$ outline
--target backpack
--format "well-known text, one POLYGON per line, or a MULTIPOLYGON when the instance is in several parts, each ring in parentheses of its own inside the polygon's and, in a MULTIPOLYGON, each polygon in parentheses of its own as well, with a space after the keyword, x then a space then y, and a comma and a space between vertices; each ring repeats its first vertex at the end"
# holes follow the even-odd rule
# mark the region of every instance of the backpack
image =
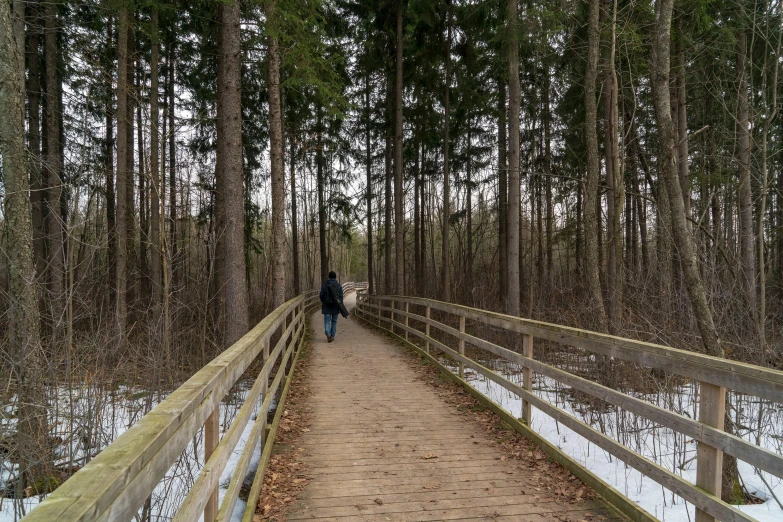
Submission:
POLYGON ((325 283, 326 289, 326 293, 324 299, 324 304, 329 305, 334 305, 338 304, 338 301, 336 293, 333 287, 328 282, 325 283))

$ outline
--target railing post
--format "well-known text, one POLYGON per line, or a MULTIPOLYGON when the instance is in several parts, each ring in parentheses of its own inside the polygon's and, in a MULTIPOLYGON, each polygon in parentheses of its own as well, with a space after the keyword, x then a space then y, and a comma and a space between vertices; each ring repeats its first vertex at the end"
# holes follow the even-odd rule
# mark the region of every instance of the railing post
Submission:
MULTIPOLYGON (((717 497, 721 497, 723 452, 702 442, 698 442, 697 451, 697 469, 696 486, 717 497)), ((699 422, 723 430, 725 421, 725 409, 726 389, 723 387, 700 381, 699 422)), ((714 522, 716 518, 697 508, 695 522, 714 522)))
MULTIPOLYGON (((533 339, 532 335, 523 335, 523 356, 533 359, 533 339)), ((532 369, 528 366, 523 366, 523 387, 528 391, 532 393, 532 369)), ((523 399, 522 408, 522 416, 525 422, 530 426, 531 420, 531 405, 529 401, 523 399)))
POLYGON ((394 333, 394 329, 395 315, 394 311, 396 307, 396 300, 392 299, 390 309, 391 309, 390 314, 390 329, 391 333, 394 333))
POLYGON ((409 313, 409 304, 406 300, 405 305, 405 314, 404 324, 406 328, 405 331, 404 336, 405 334, 405 340, 408 341, 409 339, 409 334, 407 328, 409 325, 409 319, 407 314, 409 313))
POLYGON ((380 309, 380 303, 381 303, 380 299, 375 299, 376 303, 377 303, 375 306, 375 310, 377 314, 378 322, 378 326, 380 329, 381 325, 381 319, 382 313, 380 309))
MULTIPOLYGON (((427 339, 426 341, 425 348, 426 353, 430 354, 430 344, 429 340, 430 332, 430 324, 428 320, 425 325, 425 335, 427 339)), ((425 315, 426 319, 431 319, 431 307, 427 304, 425 315)))
MULTIPOLYGON (((205 430, 204 442, 205 446, 204 458, 204 462, 207 462, 218 445, 219 441, 219 427, 220 405, 219 401, 215 408, 207 419, 204 426, 205 430)), ((218 508, 218 484, 216 483, 214 489, 209 492, 207 502, 204 511, 204 522, 213 522, 217 516, 218 508)))
MULTIPOLYGON (((266 398, 268 391, 269 374, 264 377, 259 405, 260 408, 266 398)), ((261 431, 259 441, 259 446, 262 452, 266 442, 267 424, 267 419, 260 419, 263 423, 264 429, 261 431)), ((264 342, 263 349, 263 363, 267 362, 269 358, 269 351, 270 341, 268 337, 264 342)))
MULTIPOLYGON (((465 326, 466 320, 464 315, 460 315, 459 322, 460 333, 465 333, 465 326)), ((465 343, 464 339, 460 336, 459 343, 459 351, 460 355, 465 356, 465 343)), ((461 360, 459 363, 459 374, 460 378, 464 378, 464 364, 461 360)))

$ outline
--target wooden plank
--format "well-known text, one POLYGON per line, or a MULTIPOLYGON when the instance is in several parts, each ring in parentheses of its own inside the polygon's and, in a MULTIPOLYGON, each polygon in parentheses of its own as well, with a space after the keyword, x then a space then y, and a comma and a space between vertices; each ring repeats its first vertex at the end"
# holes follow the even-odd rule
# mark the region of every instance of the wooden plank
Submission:
MULTIPOLYGON (((427 304, 425 314, 427 321, 425 325, 425 335, 427 339, 429 339, 430 335, 430 323, 429 321, 431 317, 431 307, 427 304)), ((425 343, 425 348, 426 354, 430 352, 429 340, 426 340, 425 343)))
MULTIPOLYGON (((712 495, 721 497, 723 452, 712 446, 699 442, 697 448, 697 472, 696 485, 712 495)), ((705 425, 711 426, 720 430, 724 430, 725 414, 725 398, 726 392, 725 388, 702 382, 700 386, 699 413, 699 421, 705 425)), ((716 519, 710 512, 696 507, 696 522, 714 522, 716 519)))
MULTIPOLYGON (((218 445, 220 437, 219 405, 209 416, 204 426, 204 455, 205 461, 209 461, 218 445)), ((215 520, 217 513, 218 505, 218 501, 217 478, 204 496, 206 502, 203 508, 204 522, 211 522, 215 520)))
MULTIPOLYGON (((529 360, 533 359, 533 337, 530 335, 523 335, 523 356, 529 360)), ((532 372, 530 364, 523 366, 523 386, 527 391, 532 393, 532 372)), ((531 415, 531 405, 529 401, 523 399, 522 408, 522 418, 529 426, 532 418, 531 415)))
MULTIPOLYGON (((460 336, 459 343, 459 354, 465 357, 465 343, 464 339, 460 336)), ((459 327, 460 333, 465 333, 465 318, 462 314, 459 317, 459 327)), ((459 361, 459 376, 464 378, 464 363, 459 361)), ((406 341, 408 332, 406 328, 406 341)), ((406 322, 407 322, 407 317, 406 318, 406 322)))
MULTIPOLYGON (((408 326, 409 308, 409 304, 407 301, 404 303, 405 307, 405 311, 404 322, 406 327, 408 326)), ((406 329, 405 334, 405 338, 407 342, 408 339, 408 332, 406 329)))

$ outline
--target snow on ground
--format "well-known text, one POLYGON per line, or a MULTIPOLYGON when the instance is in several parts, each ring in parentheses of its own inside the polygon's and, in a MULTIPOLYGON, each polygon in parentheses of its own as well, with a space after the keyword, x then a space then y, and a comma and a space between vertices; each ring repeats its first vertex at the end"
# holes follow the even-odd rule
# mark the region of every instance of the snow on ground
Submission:
MULTIPOLYGON (((67 463, 72 459, 80 466, 85 455, 84 445, 82 441, 87 419, 99 419, 98 427, 90 430, 89 435, 92 439, 92 446, 103 449, 136 422, 147 412, 166 397, 154 395, 143 390, 120 387, 113 391, 97 393, 93 390, 76 389, 70 394, 66 388, 57 391, 52 414, 56 428, 52 436, 60 436, 64 441, 57 450, 59 464, 67 463), (78 429, 71 429, 62 418, 71 417, 78 429), (75 438, 70 433, 78 433, 75 438)), ((204 463, 203 452, 203 430, 199 430, 185 450, 153 492, 151 501, 152 519, 162 521, 171 519, 195 480, 204 463)), ((225 398, 220 407, 221 425, 221 435, 226 432, 244 401, 253 381, 243 381, 225 398)), ((219 502, 222 502, 233 473, 250 434, 260 404, 257 400, 252 415, 219 480, 219 502)), ((18 505, 13 499, 3 498, 0 491, 0 522, 15 522, 21 518, 18 505)), ((0 410, 0 433, 10 433, 16 426, 11 404, 0 410)), ((16 474, 16 466, 7 459, 0 459, 0 486, 16 474)), ((256 447, 253 454, 245 481, 249 482, 258 466, 262 448, 256 447)), ((245 502, 238 498, 231 521, 240 521, 246 506, 245 502)), ((23 499, 24 512, 29 513, 42 500, 38 497, 23 499)))
MULTIPOLYGON (((541 375, 534 375, 534 392, 542 398, 692 483, 696 480, 696 441, 635 415, 613 407, 607 407, 600 411, 574 399, 569 388, 541 375)), ((531 426, 535 431, 660 520, 674 522, 690 522, 695 520, 694 506, 556 421, 533 407, 531 426)), ((732 393, 731 402, 736 411, 734 417, 740 431, 738 435, 756 444, 758 431, 747 426, 762 426, 758 443, 771 451, 779 453, 783 452, 783 405, 732 393)), ((740 510, 762 522, 783 522, 783 512, 756 470, 740 460, 738 464, 741 477, 747 489, 766 501, 762 504, 739 506, 740 510)), ((698 416, 698 386, 687 385, 678 387, 673 393, 636 396, 652 403, 694 418, 698 416)), ((465 369, 466 380, 481 393, 517 417, 521 417, 522 403, 520 397, 471 370, 465 369)), ((491 365, 496 372, 513 382, 522 383, 519 366, 496 360, 491 365)), ((765 472, 760 472, 777 497, 783 502, 783 480, 765 472)), ((459 368, 452 360, 443 357, 441 361, 456 374, 459 368)))

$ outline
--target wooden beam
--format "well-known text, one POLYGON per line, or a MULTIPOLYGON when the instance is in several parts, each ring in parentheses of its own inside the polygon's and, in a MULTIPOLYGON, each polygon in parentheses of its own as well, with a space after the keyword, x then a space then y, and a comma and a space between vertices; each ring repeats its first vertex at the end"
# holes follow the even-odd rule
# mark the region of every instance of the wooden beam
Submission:
MULTIPOLYGON (((699 442, 697 448, 697 472, 696 485, 707 492, 718 497, 721 497, 723 452, 718 449, 703 442, 699 442)), ((725 388, 702 382, 700 386, 699 411, 699 421, 704 424, 722 430, 724 429, 725 415, 725 400, 726 392, 725 388)), ((696 522, 714 522, 716 517, 697 507, 696 512, 696 522)))
MULTIPOLYGON (((530 335, 523 335, 523 355, 529 359, 533 359, 533 337, 530 335)), ((530 365, 525 365, 523 368, 523 386, 527 391, 532 393, 532 371, 530 365)), ((531 424, 531 403, 523 398, 522 407, 522 417, 529 427, 531 424)))
MULTIPOLYGON (((204 443, 205 447, 204 455, 205 461, 209 461, 219 443, 220 437, 220 421, 219 404, 209 416, 205 425, 204 443)), ((213 522, 217 516, 218 504, 218 486, 216 477, 214 486, 206 493, 206 504, 204 508, 204 522, 213 522)))
MULTIPOLYGON (((465 341, 461 336, 459 339, 459 354, 465 357, 465 341)), ((459 329, 460 333, 465 333, 465 318, 463 315, 459 315, 459 329)), ((464 379, 464 363, 459 361, 459 376, 464 379)))

